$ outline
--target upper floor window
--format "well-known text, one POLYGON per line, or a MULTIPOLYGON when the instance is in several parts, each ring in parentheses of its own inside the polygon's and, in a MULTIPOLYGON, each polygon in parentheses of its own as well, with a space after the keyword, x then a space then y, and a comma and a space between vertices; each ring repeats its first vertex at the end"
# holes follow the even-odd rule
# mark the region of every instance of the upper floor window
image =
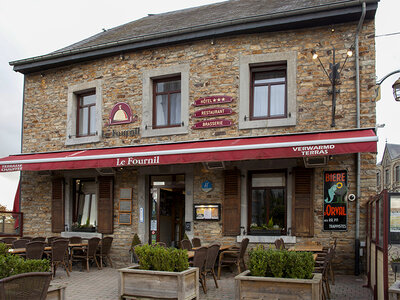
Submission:
POLYGON ((395 178, 396 182, 400 182, 400 166, 396 166, 395 169, 395 178))
POLYGON ((286 64, 284 65, 265 66, 257 67, 251 67, 251 85, 250 114, 250 120, 273 118, 279 118, 286 117, 286 64))
POLYGON ((377 177, 376 176, 377 182, 377 187, 380 188, 381 182, 381 180, 379 179, 381 179, 379 171, 376 175, 377 177))
POLYGON ((390 177, 388 176, 390 176, 389 169, 386 169, 385 172, 384 183, 385 185, 389 185, 390 181, 390 177))
POLYGON ((78 102, 77 109, 77 116, 78 114, 77 123, 77 137, 89 136, 90 135, 95 135, 96 131, 96 97, 95 90, 87 93, 77 95, 78 102))
POLYGON ((154 101, 153 106, 154 110, 153 119, 153 128, 181 126, 181 81, 180 77, 172 77, 174 78, 161 79, 153 81, 154 89, 154 101))

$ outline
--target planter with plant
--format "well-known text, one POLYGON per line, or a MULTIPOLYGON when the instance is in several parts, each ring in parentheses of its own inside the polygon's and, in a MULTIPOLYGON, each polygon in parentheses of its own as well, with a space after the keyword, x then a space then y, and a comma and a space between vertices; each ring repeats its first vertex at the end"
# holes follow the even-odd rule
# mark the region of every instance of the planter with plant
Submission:
POLYGON ((120 299, 127 297, 143 297, 161 299, 168 299, 172 298, 179 299, 198 299, 199 295, 199 273, 198 268, 189 268, 187 252, 186 250, 170 248, 166 248, 159 246, 144 245, 135 247, 135 252, 139 260, 139 264, 127 268, 119 269, 119 295, 120 299))
POLYGON ((281 227, 277 224, 274 224, 273 217, 271 217, 268 222, 267 224, 257 225, 256 223, 252 223, 250 226, 250 230, 252 235, 281 235, 282 231, 281 227))
POLYGON ((314 259, 312 253, 308 252, 298 252, 282 250, 265 249, 261 246, 249 251, 249 269, 235 277, 236 293, 236 299, 261 299, 266 296, 271 298, 310 299, 322 299, 322 275, 312 273, 314 269, 314 259))
POLYGON ((395 252, 397 253, 393 255, 391 255, 390 260, 391 267, 393 272, 395 273, 400 272, 400 257, 399 252, 395 252))
POLYGON ((135 233, 131 243, 131 246, 129 251, 131 255, 131 262, 138 263, 138 260, 136 256, 134 251, 135 247, 141 244, 141 241, 138 235, 135 233))

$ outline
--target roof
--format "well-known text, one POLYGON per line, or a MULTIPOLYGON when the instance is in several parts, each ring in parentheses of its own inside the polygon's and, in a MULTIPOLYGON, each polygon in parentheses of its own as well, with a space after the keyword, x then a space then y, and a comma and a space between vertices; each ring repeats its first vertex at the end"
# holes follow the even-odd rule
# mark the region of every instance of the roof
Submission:
POLYGON ((367 2, 367 13, 366 18, 374 18, 378 0, 261 0, 231 0, 214 4, 148 16, 108 30, 46 55, 10 62, 14 66, 14 70, 23 73, 27 73, 74 62, 91 59, 137 49, 187 41, 210 37, 215 37, 241 33, 282 30, 286 29, 337 23, 358 20, 361 14, 361 2, 367 2))
POLYGON ((392 160, 398 158, 400 155, 400 144, 386 144, 386 149, 392 160))

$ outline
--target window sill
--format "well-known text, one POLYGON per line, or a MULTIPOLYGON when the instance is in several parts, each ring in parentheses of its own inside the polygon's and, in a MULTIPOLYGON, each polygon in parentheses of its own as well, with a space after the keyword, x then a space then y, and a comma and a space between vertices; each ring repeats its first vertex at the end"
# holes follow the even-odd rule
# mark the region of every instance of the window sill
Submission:
POLYGON ((66 232, 61 232, 61 237, 63 237, 68 238, 77 236, 82 238, 83 239, 89 239, 95 237, 102 238, 102 234, 97 232, 82 232, 68 231, 64 231, 66 232))
POLYGON ((237 236, 237 242, 241 242, 244 238, 248 238, 250 243, 265 243, 272 244, 278 239, 282 238, 285 244, 295 244, 296 242, 296 236, 289 236, 283 235, 273 236, 269 236, 263 235, 265 236, 255 235, 240 235, 242 236, 237 236))
POLYGON ((80 138, 76 137, 67 138, 65 142, 65 145, 76 145, 83 144, 100 142, 100 140, 101 140, 99 135, 95 135, 97 136, 78 137, 80 138))

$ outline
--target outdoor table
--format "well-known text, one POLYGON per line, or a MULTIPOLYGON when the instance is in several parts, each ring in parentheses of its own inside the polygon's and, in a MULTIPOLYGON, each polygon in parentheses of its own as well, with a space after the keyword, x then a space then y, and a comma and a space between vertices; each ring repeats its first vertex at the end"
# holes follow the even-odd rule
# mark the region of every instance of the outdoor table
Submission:
MULTIPOLYGON (((224 251, 229 249, 235 246, 236 245, 229 244, 231 245, 227 244, 225 245, 221 245, 219 251, 224 251)), ((193 247, 195 248, 192 248, 194 251, 202 247, 193 247)), ((212 245, 210 244, 211 245, 206 245, 206 247, 212 245)), ((205 246, 201 246, 203 247, 205 246)))
POLYGON ((298 244, 300 245, 296 245, 288 249, 290 251, 296 251, 313 252, 323 252, 323 247, 322 245, 312 244, 298 244))
MULTIPOLYGON (((26 252, 26 248, 14 248, 16 249, 10 248, 12 249, 8 249, 8 252, 14 254, 25 254, 26 252)), ((48 246, 44 248, 44 251, 48 251, 51 250, 51 247, 48 246)))

